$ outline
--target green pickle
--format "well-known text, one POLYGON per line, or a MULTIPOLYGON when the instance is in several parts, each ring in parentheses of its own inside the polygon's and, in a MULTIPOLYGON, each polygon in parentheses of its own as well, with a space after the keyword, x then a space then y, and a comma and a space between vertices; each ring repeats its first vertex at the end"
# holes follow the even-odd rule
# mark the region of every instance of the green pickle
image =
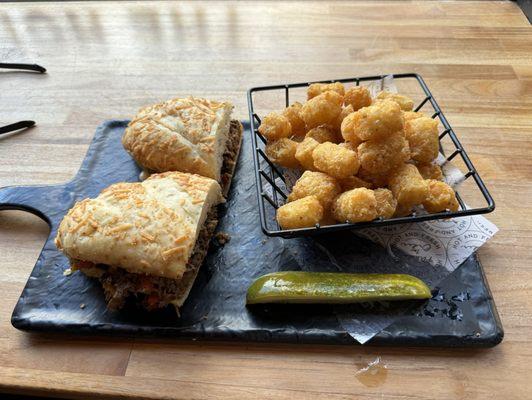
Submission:
POLYGON ((349 303, 376 301, 385 301, 419 299, 426 299, 431 298, 430 288, 421 280, 413 276, 405 274, 372 274, 309 272, 286 271, 267 274, 260 277, 252 283, 247 292, 247 304, 272 303, 349 303))

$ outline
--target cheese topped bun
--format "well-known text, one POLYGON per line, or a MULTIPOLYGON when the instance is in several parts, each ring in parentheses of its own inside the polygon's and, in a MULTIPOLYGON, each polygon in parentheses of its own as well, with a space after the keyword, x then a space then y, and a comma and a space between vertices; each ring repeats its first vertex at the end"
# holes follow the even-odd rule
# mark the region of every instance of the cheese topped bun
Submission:
POLYGON ((75 204, 61 222, 56 239, 56 245, 69 259, 120 268, 132 273, 151 275, 175 279, 181 278, 185 272, 200 232, 211 208, 222 201, 221 187, 215 180, 197 175, 174 172, 153 175, 142 183, 117 183, 102 191, 100 195, 93 199, 86 199, 75 204))
POLYGON ((155 172, 178 171, 193 173, 211 178, 220 181, 220 174, 230 126, 230 118, 233 107, 229 102, 220 102, 197 98, 189 97, 173 99, 141 109, 137 115, 129 124, 122 138, 123 146, 142 167, 155 172))

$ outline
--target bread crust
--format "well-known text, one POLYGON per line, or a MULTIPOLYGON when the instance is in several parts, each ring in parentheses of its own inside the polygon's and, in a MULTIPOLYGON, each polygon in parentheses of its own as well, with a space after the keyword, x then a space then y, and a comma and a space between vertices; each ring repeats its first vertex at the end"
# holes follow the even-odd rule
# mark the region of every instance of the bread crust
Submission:
POLYGON ((129 124, 122 138, 122 143, 124 147, 139 164, 146 169, 156 172, 178 171, 199 174, 219 181, 223 158, 229 130, 230 116, 233 106, 227 102, 221 102, 191 97, 186 98, 177 98, 143 108, 129 124))
POLYGON ((117 183, 102 191, 96 198, 83 200, 75 204, 62 221, 59 227, 55 245, 71 259, 87 261, 96 264, 103 264, 122 268, 130 272, 147 274, 177 279, 183 275, 195 244, 198 233, 205 221, 208 209, 222 201, 221 187, 215 180, 197 175, 175 172, 169 172, 155 175, 140 183, 117 183))

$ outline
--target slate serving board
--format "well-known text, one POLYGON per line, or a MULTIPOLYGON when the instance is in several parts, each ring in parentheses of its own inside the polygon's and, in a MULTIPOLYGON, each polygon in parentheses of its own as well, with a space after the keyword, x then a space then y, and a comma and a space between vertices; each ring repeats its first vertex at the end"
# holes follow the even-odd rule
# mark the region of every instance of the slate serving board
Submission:
POLYGON ((12 326, 27 331, 59 331, 71 333, 161 336, 185 339, 194 339, 343 344, 356 343, 337 320, 336 314, 362 316, 366 313, 384 312, 400 315, 396 321, 369 342, 375 345, 447 346, 490 347, 502 341, 503 330, 479 261, 475 254, 436 288, 434 298, 424 303, 369 306, 365 305, 347 306, 245 306, 245 292, 250 283, 260 275, 279 270, 298 270, 392 272, 406 272, 423 277, 418 271, 426 270, 407 257, 394 257, 378 245, 347 232, 322 237, 287 239, 265 237, 261 232, 257 207, 249 128, 247 123, 239 162, 227 203, 221 209, 222 216, 218 229, 231 235, 231 241, 223 246, 213 243, 193 289, 178 318, 171 309, 148 314, 129 305, 122 311, 110 312, 106 308, 99 283, 79 273, 64 277, 63 271, 68 268, 68 261, 55 247, 53 239, 61 219, 74 202, 87 197, 93 197, 110 184, 121 181, 137 181, 140 169, 121 146, 120 138, 128 121, 115 120, 105 122, 99 127, 79 172, 70 183, 52 186, 8 187, 0 189, 0 209, 19 209, 31 212, 46 220, 52 229, 12 315, 12 326))

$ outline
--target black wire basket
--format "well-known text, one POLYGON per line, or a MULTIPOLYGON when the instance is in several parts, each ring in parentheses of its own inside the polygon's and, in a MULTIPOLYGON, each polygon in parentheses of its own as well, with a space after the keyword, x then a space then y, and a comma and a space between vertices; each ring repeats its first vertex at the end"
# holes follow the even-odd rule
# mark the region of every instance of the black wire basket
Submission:
POLYGON ((248 92, 248 104, 250 120, 257 193, 258 197, 260 221, 263 232, 267 235, 289 238, 347 230, 381 227, 391 225, 461 217, 492 212, 496 207, 493 199, 459 140, 421 76, 414 73, 390 75, 396 83, 408 80, 415 83, 415 89, 419 91, 418 104, 414 110, 429 113, 433 119, 438 118, 443 128, 439 136, 441 154, 450 154, 444 158, 449 162, 459 156, 463 164, 461 170, 463 174, 461 188, 465 182, 470 183, 468 193, 480 199, 480 205, 466 204, 456 189, 456 197, 461 207, 456 212, 448 211, 431 214, 413 212, 410 216, 385 219, 380 218, 369 222, 351 223, 341 223, 330 225, 288 230, 282 230, 275 219, 275 210, 286 202, 288 194, 283 168, 275 165, 268 158, 264 149, 267 140, 257 131, 261 121, 260 115, 264 115, 271 110, 260 111, 256 109, 257 96, 264 94, 273 94, 272 102, 279 101, 271 108, 278 109, 289 106, 293 92, 299 90, 299 94, 304 94, 307 86, 313 83, 326 83, 339 82, 358 86, 362 83, 383 82, 387 75, 298 83, 250 88, 248 92), (284 96, 284 104, 279 104, 284 96))

